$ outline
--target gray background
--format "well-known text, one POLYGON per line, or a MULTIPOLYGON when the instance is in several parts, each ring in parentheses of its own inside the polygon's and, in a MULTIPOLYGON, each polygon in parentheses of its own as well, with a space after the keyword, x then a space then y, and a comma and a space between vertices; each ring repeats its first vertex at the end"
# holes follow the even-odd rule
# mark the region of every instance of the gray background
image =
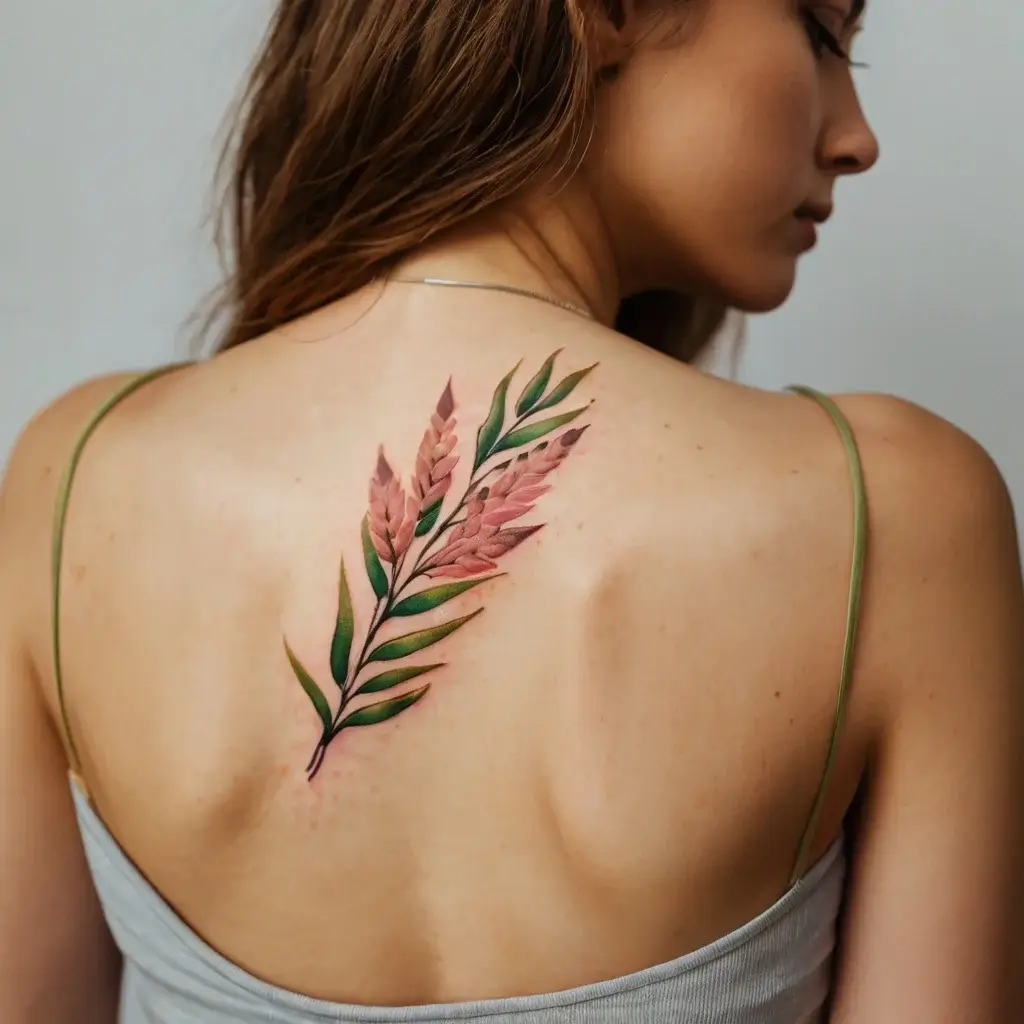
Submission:
MULTIPOLYGON (((264 26, 271 0, 1 0, 0 9, 0 462, 31 412, 80 378, 105 370, 140 367, 186 354, 184 321, 216 278, 216 265, 202 219, 219 125, 264 26)), ((1024 392, 1024 284, 1024 139, 1020 130, 1024 105, 1024 6, 1012 0, 873 0, 858 55, 873 66, 858 75, 865 104, 882 140, 883 158, 873 175, 840 186, 838 212, 815 255, 804 263, 796 295, 780 313, 750 321, 743 379, 772 388, 797 380, 828 389, 898 392, 938 411, 973 433, 992 452, 1024 507, 1024 416, 1017 407, 1024 392)))

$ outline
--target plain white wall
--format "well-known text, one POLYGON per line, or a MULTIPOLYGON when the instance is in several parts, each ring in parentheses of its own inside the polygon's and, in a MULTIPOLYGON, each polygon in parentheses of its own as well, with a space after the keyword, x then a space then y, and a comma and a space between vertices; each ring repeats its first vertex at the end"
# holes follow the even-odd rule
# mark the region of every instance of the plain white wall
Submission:
MULTIPOLYGON (((216 266, 201 220, 213 161, 213 139, 272 7, 272 0, 88 0, 5 0, 0 12, 0 459, 30 412, 80 378, 103 370, 144 366, 185 354, 182 324, 215 278, 216 266)), ((1024 94, 1024 6, 1012 0, 968 4, 946 0, 873 0, 858 55, 873 66, 858 75, 864 101, 882 139, 883 159, 872 176, 840 186, 837 216, 802 269, 796 295, 781 312, 752 321, 742 377, 773 388, 797 380, 833 390, 882 390, 910 396, 967 428, 992 451, 1024 507, 1024 417, 1018 407, 1024 392, 1024 139, 1020 131, 1024 94)))
POLYGON ((204 218, 216 154, 215 138, 269 16, 272 0, 0 0, 0 461, 23 423, 38 406, 81 378, 102 371, 140 367, 188 355, 183 323, 217 278, 217 265, 204 218))
POLYGON ((832 390, 891 391, 916 400, 961 425, 985 444, 1006 474, 1017 499, 1019 521, 1024 524, 1024 140, 1024 5, 1012 0, 965 3, 954 0, 869 0, 866 28, 855 55, 872 66, 856 74, 863 102, 881 140, 882 159, 865 178, 839 183, 836 219, 826 227, 819 248, 802 267, 797 292, 780 312, 753 321, 742 377, 768 387, 799 381, 832 390))

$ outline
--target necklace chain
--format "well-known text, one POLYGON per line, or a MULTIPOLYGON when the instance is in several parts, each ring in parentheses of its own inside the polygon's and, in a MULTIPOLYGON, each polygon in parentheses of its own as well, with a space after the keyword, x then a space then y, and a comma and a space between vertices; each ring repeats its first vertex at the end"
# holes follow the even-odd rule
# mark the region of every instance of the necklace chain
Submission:
POLYGON ((467 281, 430 277, 412 279, 406 278, 392 278, 396 283, 420 284, 445 287, 489 290, 522 296, 545 302, 591 320, 595 318, 590 311, 578 305, 537 292, 506 284, 477 281, 467 281))

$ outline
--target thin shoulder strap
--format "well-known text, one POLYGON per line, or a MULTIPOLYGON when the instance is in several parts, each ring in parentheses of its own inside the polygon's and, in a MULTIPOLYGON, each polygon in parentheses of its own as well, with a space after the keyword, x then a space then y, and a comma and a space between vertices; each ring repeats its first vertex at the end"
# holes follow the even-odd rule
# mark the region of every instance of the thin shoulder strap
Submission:
POLYGON ((53 668, 60 719, 70 765, 70 773, 83 792, 87 792, 81 773, 81 763, 72 733, 66 704, 62 670, 59 620, 61 593, 61 574, 65 531, 72 484, 85 447, 97 427, 116 406, 145 384, 185 364, 171 364, 140 374, 118 389, 97 408, 84 427, 72 451, 60 482, 56 498, 53 531, 51 570, 52 615, 51 622, 53 668))
POLYGON ((811 399, 820 405, 831 418, 840 435, 848 460, 853 492, 853 549, 844 650, 833 724, 825 765, 806 828, 800 844, 790 883, 794 884, 808 871, 818 824, 835 766, 839 740, 846 715, 860 615, 863 581, 868 542, 866 494, 862 464, 855 436, 849 422, 834 401, 825 394, 804 386, 792 386, 787 390, 811 399))

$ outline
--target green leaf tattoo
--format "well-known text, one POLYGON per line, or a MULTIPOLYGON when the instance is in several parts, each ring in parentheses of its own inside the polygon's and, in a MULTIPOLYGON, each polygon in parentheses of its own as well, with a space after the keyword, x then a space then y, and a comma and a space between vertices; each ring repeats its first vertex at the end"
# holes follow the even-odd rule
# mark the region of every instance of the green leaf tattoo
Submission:
POLYGON ((407 634, 382 644, 373 650, 367 658, 367 662, 397 660, 436 644, 483 612, 481 608, 469 614, 441 625, 407 634))
POLYGON ((371 678, 359 687, 356 695, 362 695, 389 690, 410 680, 443 667, 443 663, 430 665, 404 668, 387 671, 371 678))
POLYGON ((497 562, 539 532, 544 522, 520 522, 550 487, 549 478, 577 447, 589 425, 563 429, 592 407, 587 405, 531 422, 536 413, 559 406, 595 367, 569 373, 547 394, 559 351, 549 356, 526 384, 515 404, 515 420, 506 427, 509 389, 520 363, 500 381, 492 396, 489 413, 477 432, 475 450, 465 489, 445 518, 441 518, 459 464, 456 403, 450 379, 435 407, 417 453, 411 484, 408 488, 382 449, 378 450, 370 486, 369 512, 362 518, 360 539, 366 574, 373 597, 356 647, 359 600, 355 602, 343 558, 339 568, 337 613, 330 645, 329 666, 341 696, 334 707, 285 640, 285 649, 292 670, 314 708, 320 723, 320 736, 306 770, 310 781, 321 771, 329 745, 346 729, 382 724, 413 707, 430 691, 430 684, 367 704, 364 698, 401 688, 411 681, 445 666, 443 662, 366 673, 374 663, 397 661, 438 644, 482 613, 482 607, 426 628, 388 637, 396 620, 410 619, 436 610, 501 576, 497 562), (520 449, 520 453, 497 464, 488 461, 496 454, 520 449), (425 579, 437 581, 428 586, 412 586, 425 579))
POLYGON ((555 361, 560 351, 559 349, 548 358, 537 373, 527 385, 517 403, 515 411, 517 416, 522 417, 531 412, 542 397, 551 377, 555 361))
POLYGON ((425 510, 419 520, 415 530, 415 537, 421 538, 427 535, 433 528, 436 524, 441 512, 443 505, 443 498, 437 500, 435 503, 425 510))
POLYGON ((329 734, 332 728, 332 712, 329 704, 319 687, 298 659, 285 640, 285 646, 287 657, 296 676, 312 703, 323 724, 325 735, 329 734))
POLYGON ((350 593, 343 559, 341 560, 337 622, 331 648, 330 659, 332 676, 339 687, 344 687, 348 674, 350 654, 354 633, 354 619, 350 593))
POLYGON ((595 364, 570 374, 559 383, 546 398, 533 408, 534 413, 544 411, 557 405, 569 397, 581 381, 587 377, 598 364, 595 364))
POLYGON ((361 708, 340 721, 336 731, 339 732, 346 728, 378 724, 396 716, 418 702, 430 690, 430 683, 423 687, 408 694, 390 699, 361 708))
POLYGON ((387 596, 389 585, 387 576, 383 569, 379 558, 372 544, 369 529, 369 516, 363 519, 362 530, 362 544, 367 574, 374 592, 379 600, 387 596))
POLYGON ((478 469, 491 453, 492 449, 500 434, 504 423, 508 390, 512 379, 519 367, 520 363, 502 379, 493 394, 491 407, 487 419, 478 431, 476 454, 473 469, 478 469))
POLYGON ((533 442, 574 420, 589 409, 589 405, 512 431, 500 440, 493 450, 495 454, 504 451, 514 449, 533 442))
POLYGON ((397 617, 406 617, 420 614, 437 608, 456 597, 503 574, 498 574, 490 576, 443 585, 424 590, 402 601, 392 609, 391 615, 397 617))

